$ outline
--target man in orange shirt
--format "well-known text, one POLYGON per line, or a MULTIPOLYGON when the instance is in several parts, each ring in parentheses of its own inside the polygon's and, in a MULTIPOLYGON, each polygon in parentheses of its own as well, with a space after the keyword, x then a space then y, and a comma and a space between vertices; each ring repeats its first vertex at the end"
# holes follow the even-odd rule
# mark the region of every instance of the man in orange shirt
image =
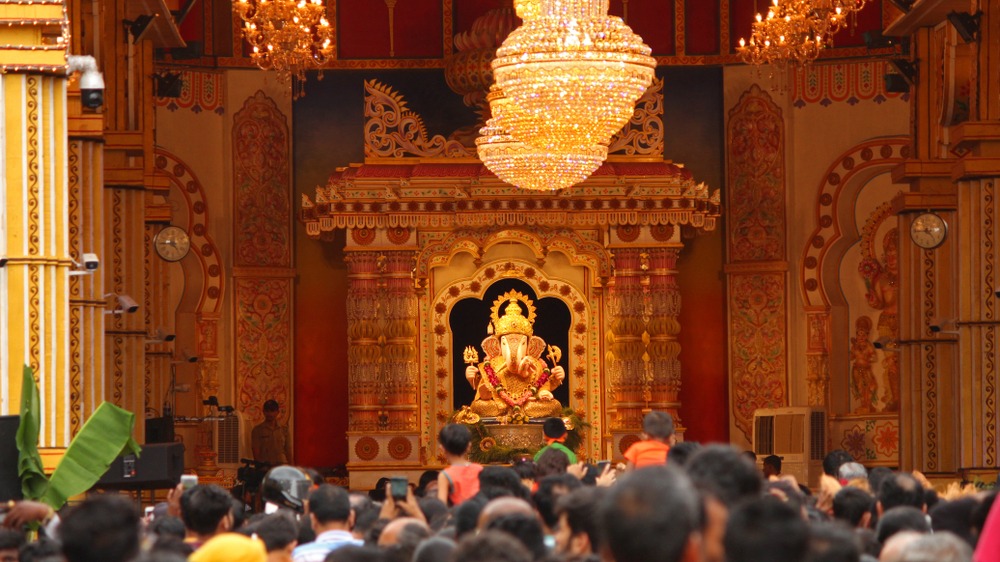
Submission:
POLYGON ((643 440, 635 443, 623 454, 628 462, 626 470, 631 470, 648 466, 661 465, 666 464, 670 447, 675 441, 673 419, 669 413, 656 411, 652 411, 645 415, 643 422, 643 440))

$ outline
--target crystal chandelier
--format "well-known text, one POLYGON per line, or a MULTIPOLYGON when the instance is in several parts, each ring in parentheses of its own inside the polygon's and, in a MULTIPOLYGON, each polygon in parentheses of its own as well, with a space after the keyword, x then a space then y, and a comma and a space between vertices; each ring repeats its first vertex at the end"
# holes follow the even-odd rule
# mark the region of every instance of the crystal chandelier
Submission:
POLYGON ((504 129, 517 140, 536 148, 570 153, 589 150, 608 141, 632 116, 635 103, 652 81, 656 61, 650 56, 650 48, 619 18, 608 15, 608 0, 541 0, 538 4, 538 16, 528 19, 505 40, 492 64, 496 83, 510 101, 508 114, 504 119, 504 129))
POLYGON ((741 38, 737 50, 744 62, 755 65, 771 64, 783 70, 789 63, 802 65, 811 63, 818 57, 823 48, 832 46, 834 34, 844 27, 849 16, 853 17, 866 4, 868 0, 773 0, 766 16, 757 13, 749 42, 741 38))
POLYGON ((275 70, 281 83, 290 83, 294 75, 299 87, 292 93, 294 98, 299 98, 303 93, 307 70, 321 67, 333 53, 333 30, 326 17, 326 8, 321 0, 238 0, 233 7, 244 22, 244 36, 252 49, 251 58, 262 70, 275 70))
POLYGON ((517 140, 504 129, 504 121, 510 102, 494 84, 488 96, 492 115, 480 132, 480 136, 476 139, 477 151, 482 162, 502 181, 523 189, 535 191, 549 191, 571 187, 589 177, 607 157, 608 149, 607 144, 600 144, 580 150, 566 151, 539 149, 517 140))

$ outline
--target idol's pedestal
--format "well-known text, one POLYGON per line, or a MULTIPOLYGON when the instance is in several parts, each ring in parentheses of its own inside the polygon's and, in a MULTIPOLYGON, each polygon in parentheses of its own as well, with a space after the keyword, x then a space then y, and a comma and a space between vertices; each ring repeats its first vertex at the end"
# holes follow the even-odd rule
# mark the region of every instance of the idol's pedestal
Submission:
POLYGON ((511 424, 487 423, 485 426, 487 434, 495 440, 498 445, 511 449, 518 449, 539 450, 545 443, 542 424, 535 423, 519 424, 511 424))

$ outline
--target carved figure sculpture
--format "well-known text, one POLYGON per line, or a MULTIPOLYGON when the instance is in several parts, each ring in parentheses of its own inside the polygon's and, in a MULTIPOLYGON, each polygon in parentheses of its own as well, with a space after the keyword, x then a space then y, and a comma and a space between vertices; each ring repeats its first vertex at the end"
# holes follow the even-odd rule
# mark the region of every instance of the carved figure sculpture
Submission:
POLYGON ((870 334, 872 327, 872 320, 867 316, 860 316, 855 323, 856 328, 855 337, 851 338, 851 384, 852 394, 856 404, 855 413, 873 413, 877 411, 878 398, 877 393, 878 388, 876 379, 871 366, 877 361, 877 355, 875 349, 870 340, 870 334))
POLYGON ((505 421, 522 422, 529 418, 555 416, 561 415, 562 405, 553 397, 552 390, 561 385, 565 377, 564 369, 558 363, 561 352, 556 346, 547 346, 543 339, 533 334, 533 324, 536 317, 535 308, 527 296, 514 289, 497 298, 493 304, 488 337, 483 340, 481 346, 486 356, 483 362, 479 363, 478 353, 471 347, 465 350, 465 359, 469 365, 466 369, 466 378, 477 391, 469 410, 480 416, 506 418, 505 421), (542 358, 542 353, 547 351, 546 358, 553 362, 551 370, 542 358), (506 303, 504 313, 501 317, 498 310, 506 303), (522 311, 522 303, 527 311, 526 317, 522 311))
MULTIPOLYGON (((878 337, 893 341, 899 340, 898 310, 898 228, 893 228, 886 232, 882 241, 884 256, 884 265, 873 258, 867 258, 860 264, 859 269, 865 281, 867 291, 866 296, 869 307, 880 311, 877 323, 878 337)), ((899 351, 893 348, 886 352, 882 363, 886 386, 882 399, 885 403, 884 411, 898 411, 899 403, 899 351)))

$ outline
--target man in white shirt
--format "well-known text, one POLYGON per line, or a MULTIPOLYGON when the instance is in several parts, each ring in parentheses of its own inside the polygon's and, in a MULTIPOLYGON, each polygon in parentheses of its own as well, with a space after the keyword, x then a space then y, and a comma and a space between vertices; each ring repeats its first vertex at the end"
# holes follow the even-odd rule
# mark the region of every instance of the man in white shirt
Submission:
POLYGON ((309 494, 309 515, 312 527, 317 536, 315 541, 298 546, 293 552, 293 562, 322 562, 329 552, 346 545, 363 545, 363 541, 357 539, 350 533, 354 524, 355 514, 351 506, 348 494, 343 488, 324 484, 309 494))

